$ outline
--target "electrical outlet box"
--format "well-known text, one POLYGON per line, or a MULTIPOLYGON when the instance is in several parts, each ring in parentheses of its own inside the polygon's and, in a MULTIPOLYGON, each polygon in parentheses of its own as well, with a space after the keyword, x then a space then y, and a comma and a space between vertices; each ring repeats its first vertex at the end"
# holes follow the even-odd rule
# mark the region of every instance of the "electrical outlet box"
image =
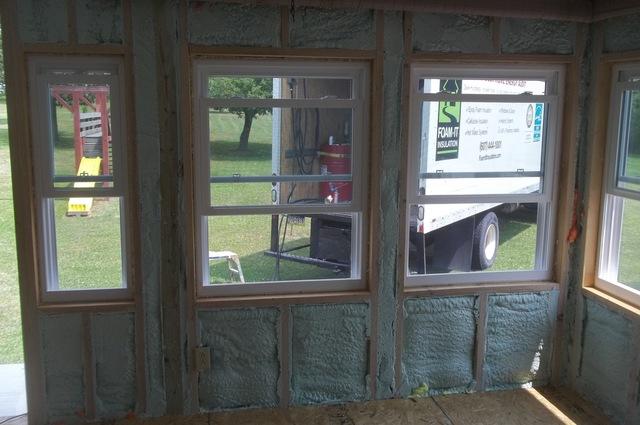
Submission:
POLYGON ((210 347, 195 347, 195 366, 197 371, 200 372, 211 369, 211 354, 210 347))

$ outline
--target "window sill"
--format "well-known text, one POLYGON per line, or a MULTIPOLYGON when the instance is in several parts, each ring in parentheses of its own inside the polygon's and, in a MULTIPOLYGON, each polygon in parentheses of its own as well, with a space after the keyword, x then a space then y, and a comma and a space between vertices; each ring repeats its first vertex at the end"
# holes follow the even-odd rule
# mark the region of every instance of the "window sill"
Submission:
POLYGON ((638 319, 640 316, 640 308, 613 296, 601 290, 594 287, 583 287, 582 292, 584 296, 593 300, 604 303, 609 307, 622 313, 634 319, 638 319))
POLYGON ((38 310, 48 313, 82 312, 87 311, 91 312, 130 311, 135 311, 135 301, 115 301, 107 302, 80 302, 58 303, 42 303, 38 305, 38 310))
POLYGON ((559 284, 554 282, 546 281, 528 282, 509 283, 487 284, 444 285, 425 287, 415 287, 405 288, 404 293, 404 297, 425 296, 439 296, 462 295, 478 295, 486 293, 490 294, 496 293, 533 292, 550 291, 559 289, 559 284))
POLYGON ((255 306, 273 306, 283 304, 331 303, 346 302, 368 302, 371 296, 370 290, 362 290, 360 291, 328 292, 320 293, 298 294, 274 295, 233 296, 223 297, 204 297, 196 299, 196 308, 202 308, 240 306, 250 305, 255 306))

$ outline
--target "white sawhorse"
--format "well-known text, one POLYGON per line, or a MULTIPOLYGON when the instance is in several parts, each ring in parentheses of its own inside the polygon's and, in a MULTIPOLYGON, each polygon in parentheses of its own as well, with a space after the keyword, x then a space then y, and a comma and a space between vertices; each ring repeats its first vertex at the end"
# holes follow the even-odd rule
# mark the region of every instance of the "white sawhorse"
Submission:
POLYGON ((236 282, 245 283, 245 282, 240 262, 238 255, 236 253, 229 251, 209 251, 209 261, 216 260, 226 260, 228 267, 230 279, 231 282, 236 282))

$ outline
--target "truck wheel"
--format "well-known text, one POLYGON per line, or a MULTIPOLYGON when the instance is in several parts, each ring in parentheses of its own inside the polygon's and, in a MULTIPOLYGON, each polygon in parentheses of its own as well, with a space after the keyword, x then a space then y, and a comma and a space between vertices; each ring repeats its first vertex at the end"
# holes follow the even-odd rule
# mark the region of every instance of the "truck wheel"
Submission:
POLYGON ((497 255, 499 242, 499 225, 497 215, 493 212, 488 212, 477 224, 474 231, 473 244, 472 267, 475 270, 484 270, 492 266, 497 255))

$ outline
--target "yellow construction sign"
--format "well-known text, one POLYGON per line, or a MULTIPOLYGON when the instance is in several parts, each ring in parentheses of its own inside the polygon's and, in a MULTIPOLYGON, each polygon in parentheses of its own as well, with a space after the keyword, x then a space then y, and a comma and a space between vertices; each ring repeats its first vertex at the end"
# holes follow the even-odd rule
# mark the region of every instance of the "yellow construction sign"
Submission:
MULTIPOLYGON (((67 216, 87 216, 90 212, 94 198, 69 198, 68 205, 67 216)), ((77 173, 77 176, 97 176, 100 172, 100 166, 102 159, 99 157, 92 158, 82 157, 77 173)), ((95 187, 96 182, 77 182, 73 184, 75 188, 88 188, 95 187)))

